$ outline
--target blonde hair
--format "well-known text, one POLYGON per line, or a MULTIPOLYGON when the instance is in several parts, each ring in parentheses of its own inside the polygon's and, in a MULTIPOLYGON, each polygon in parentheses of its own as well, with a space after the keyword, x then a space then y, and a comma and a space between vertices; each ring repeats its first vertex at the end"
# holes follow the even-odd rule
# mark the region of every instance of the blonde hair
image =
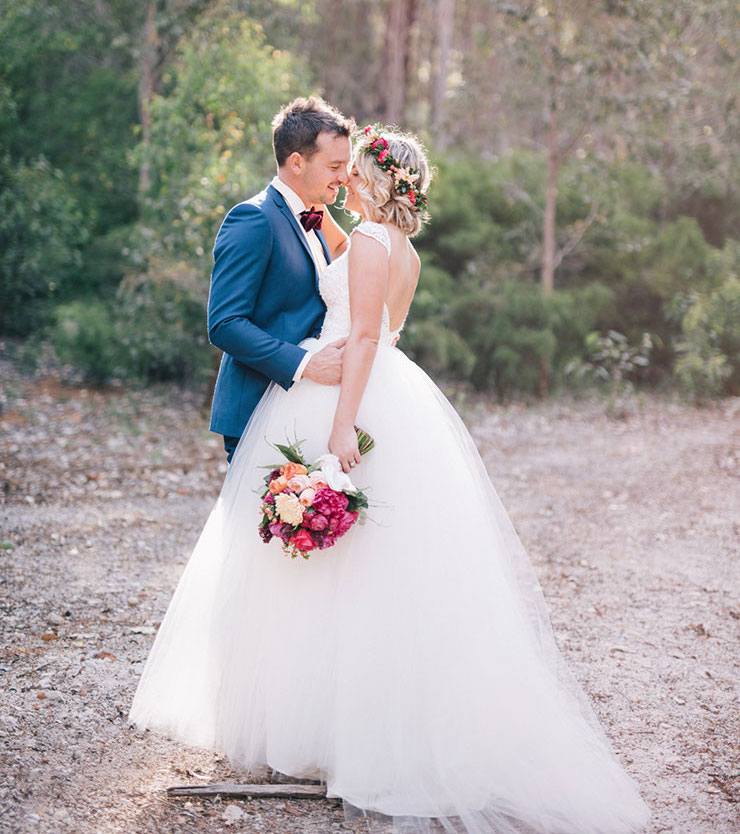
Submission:
MULTIPOLYGON (((361 150, 366 141, 364 134, 360 134, 355 144, 354 163, 364 183, 357 191, 369 219, 378 222, 387 222, 396 225, 409 237, 417 235, 430 217, 425 209, 417 210, 410 202, 407 196, 395 191, 392 174, 379 166, 372 155, 361 150)), ((432 180, 434 172, 427 159, 427 153, 420 140, 412 134, 402 132, 394 128, 380 130, 381 135, 387 140, 389 153, 401 166, 418 171, 419 177, 416 184, 422 192, 426 193, 432 180)))

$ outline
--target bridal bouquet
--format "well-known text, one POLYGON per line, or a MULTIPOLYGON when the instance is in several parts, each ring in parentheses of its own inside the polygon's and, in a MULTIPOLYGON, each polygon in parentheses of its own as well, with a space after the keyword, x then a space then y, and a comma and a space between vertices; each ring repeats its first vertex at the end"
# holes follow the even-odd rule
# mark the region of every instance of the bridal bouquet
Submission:
MULTIPOLYGON (((286 457, 287 463, 262 467, 271 470, 264 478, 265 487, 261 495, 262 519, 258 528, 262 540, 267 543, 277 536, 282 542, 283 552, 293 558, 300 556, 308 560, 311 550, 329 548, 362 517, 368 504, 366 495, 354 485, 348 475, 342 471, 339 459, 333 454, 322 455, 313 463, 306 463, 297 440, 289 445, 271 444, 286 457)), ((373 447, 374 441, 367 433, 356 427, 360 453, 364 455, 373 447)))

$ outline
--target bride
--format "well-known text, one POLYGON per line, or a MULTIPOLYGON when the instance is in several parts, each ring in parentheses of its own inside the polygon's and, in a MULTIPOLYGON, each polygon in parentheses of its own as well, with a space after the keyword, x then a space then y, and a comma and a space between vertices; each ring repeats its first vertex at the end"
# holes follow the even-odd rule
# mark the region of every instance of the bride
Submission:
POLYGON ((319 281, 327 311, 320 337, 300 343, 311 351, 346 336, 341 386, 326 386, 305 378, 287 390, 271 382, 241 436, 220 493, 179 582, 148 657, 128 716, 132 723, 223 754, 244 769, 267 765, 292 777, 321 778, 328 797, 341 798, 347 818, 360 814, 400 832, 448 831, 469 834, 611 834, 641 830, 650 815, 632 779, 621 766, 584 693, 559 654, 538 580, 462 419, 424 371, 395 346, 416 289, 420 261, 410 241, 426 219, 426 194, 432 174, 423 148, 415 136, 367 127, 356 144, 344 205, 362 218, 319 281), (299 438, 307 461, 331 451, 370 500, 369 516, 328 549, 314 552, 308 560, 286 558, 277 539, 265 544, 257 533, 259 497, 265 466, 277 459, 272 443, 299 438), (369 432, 376 447, 360 458, 354 424, 369 432))

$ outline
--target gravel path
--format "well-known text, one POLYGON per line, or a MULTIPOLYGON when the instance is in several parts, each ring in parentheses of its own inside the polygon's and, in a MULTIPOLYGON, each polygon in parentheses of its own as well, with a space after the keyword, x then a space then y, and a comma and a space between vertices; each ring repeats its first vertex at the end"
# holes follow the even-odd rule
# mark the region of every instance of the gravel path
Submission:
MULTIPOLYGON (((338 800, 169 800, 163 790, 169 784, 246 779, 218 756, 128 728, 125 718, 140 670, 175 585, 219 489, 225 468, 219 439, 209 434, 200 396, 170 386, 138 392, 96 392, 22 375, 5 360, 0 361, 0 537, 2 629, 0 736, 0 831, 51 834, 235 831, 320 834, 349 829, 338 800)), ((704 411, 653 397, 631 403, 623 419, 608 419, 600 402, 555 400, 531 406, 498 406, 474 397, 461 407, 497 488, 533 560, 545 592, 560 645, 592 699, 626 768, 635 775, 654 814, 649 833, 730 834, 737 819, 738 762, 732 762, 737 679, 738 559, 737 418, 740 404, 729 400, 704 411)))

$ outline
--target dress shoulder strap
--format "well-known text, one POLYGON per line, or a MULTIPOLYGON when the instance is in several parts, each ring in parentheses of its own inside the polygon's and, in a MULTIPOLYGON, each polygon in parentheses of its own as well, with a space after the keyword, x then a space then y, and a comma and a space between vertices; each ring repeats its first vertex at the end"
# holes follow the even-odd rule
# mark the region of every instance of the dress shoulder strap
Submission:
POLYGON ((352 231, 361 233, 373 238, 382 243, 389 256, 391 252, 391 243, 390 236, 387 230, 382 224, 372 221, 364 220, 355 227, 352 231))

